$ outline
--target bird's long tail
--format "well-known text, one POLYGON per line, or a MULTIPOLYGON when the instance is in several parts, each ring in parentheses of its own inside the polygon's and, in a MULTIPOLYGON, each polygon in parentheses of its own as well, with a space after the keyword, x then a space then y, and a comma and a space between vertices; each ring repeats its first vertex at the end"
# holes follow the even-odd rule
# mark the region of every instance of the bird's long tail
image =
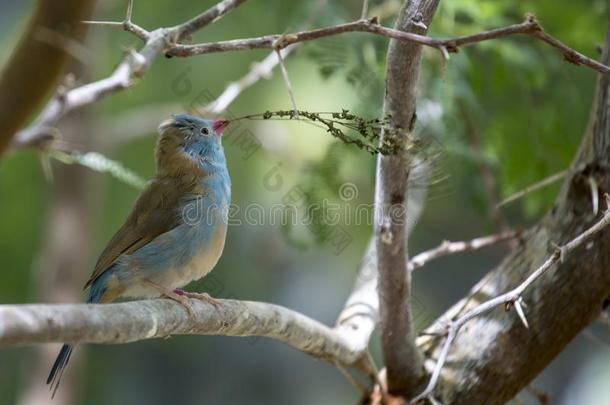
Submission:
POLYGON ((52 367, 49 375, 46 382, 47 385, 50 385, 50 389, 52 392, 52 398, 54 397, 57 390, 59 386, 64 370, 67 365, 73 350, 75 346, 64 344, 61 349, 52 367))
MULTIPOLYGON (((61 349, 52 367, 46 382, 52 392, 52 398, 54 397, 60 383, 64 371, 69 361, 74 348, 74 345, 64 344, 61 349)), ((89 296, 86 302, 89 303, 96 303, 103 302, 104 295, 107 290, 105 280, 100 277, 92 283, 89 292, 89 296)))

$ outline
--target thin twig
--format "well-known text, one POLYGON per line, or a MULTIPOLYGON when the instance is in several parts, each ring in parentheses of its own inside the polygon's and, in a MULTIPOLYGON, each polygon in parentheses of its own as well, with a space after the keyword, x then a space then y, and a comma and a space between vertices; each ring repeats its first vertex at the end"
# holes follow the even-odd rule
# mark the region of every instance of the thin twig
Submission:
POLYGON ((435 38, 385 27, 379 24, 376 18, 359 20, 347 23, 307 31, 303 31, 287 34, 277 34, 258 37, 189 45, 183 45, 177 44, 171 47, 168 53, 173 56, 183 57, 201 54, 263 48, 272 49, 276 46, 276 41, 281 40, 277 46, 284 47, 294 43, 303 42, 350 32, 364 32, 400 40, 407 41, 449 52, 457 52, 460 46, 473 44, 489 40, 501 38, 519 34, 524 34, 540 40, 557 49, 563 54, 566 60, 577 65, 583 65, 606 75, 610 75, 610 67, 586 56, 569 47, 545 32, 539 23, 529 15, 524 22, 469 35, 452 38, 435 38))
MULTIPOLYGON (((356 21, 318 29, 287 34, 266 35, 262 37, 224 41, 194 45, 177 44, 176 41, 214 21, 244 2, 246 0, 224 0, 198 16, 178 26, 148 31, 130 21, 132 4, 129 3, 125 21, 121 23, 86 21, 90 24, 117 26, 122 25, 124 30, 130 32, 145 42, 145 46, 138 52, 131 52, 140 63, 133 63, 126 59, 117 68, 110 77, 73 89, 73 102, 59 103, 56 98, 50 102, 36 121, 34 126, 54 126, 61 117, 75 109, 91 104, 108 95, 127 88, 133 84, 132 78, 143 76, 156 58, 163 52, 167 55, 184 57, 193 55, 249 49, 282 49, 292 44, 308 41, 349 32, 366 32, 395 39, 419 44, 435 48, 442 52, 456 52, 460 46, 520 34, 529 35, 539 39, 561 51, 568 61, 587 66, 605 75, 610 75, 610 67, 593 60, 570 48, 546 33, 535 19, 528 17, 524 22, 469 35, 446 39, 435 38, 385 27, 378 24, 377 18, 356 21)), ((19 132, 13 142, 12 149, 38 144, 30 138, 39 131, 35 128, 29 128, 19 132)))
MULTIPOLYGON (((202 114, 208 114, 217 115, 223 113, 229 106, 242 92, 256 83, 262 78, 268 78, 271 74, 273 70, 279 63, 278 54, 273 50, 266 58, 259 62, 253 63, 249 72, 241 78, 229 84, 221 94, 214 100, 204 106, 199 112, 202 114)), ((279 51, 283 59, 296 49, 300 44, 294 44, 279 51)))
POLYGON ((285 65, 281 53, 281 49, 277 48, 275 50, 278 60, 283 79, 285 83, 289 96, 293 110, 297 119, 299 118, 299 114, 298 109, 294 95, 294 93, 290 79, 285 65))
POLYGON ((126 16, 125 21, 129 21, 130 22, 132 21, 133 9, 133 0, 128 0, 128 3, 126 12, 126 16))
POLYGON ((412 271, 423 266, 428 262, 434 259, 450 254, 476 250, 485 247, 496 244, 503 241, 519 238, 520 232, 511 230, 497 234, 475 238, 471 240, 454 242, 445 241, 437 247, 418 254, 410 260, 410 270, 412 271))
POLYGON ((180 40, 190 35, 209 24, 216 21, 246 1, 247 0, 224 0, 202 13, 186 22, 174 27, 177 32, 177 39, 180 40))
POLYGON ((416 403, 420 400, 427 398, 433 393, 438 382, 441 371, 446 361, 449 350, 461 327, 469 321, 476 317, 488 312, 497 307, 503 305, 507 308, 510 308, 523 299, 522 295, 526 289, 555 264, 561 262, 566 255, 582 244, 607 226, 610 221, 610 196, 606 195, 606 203, 609 204, 601 219, 592 226, 564 245, 557 248, 544 263, 535 270, 519 285, 515 288, 503 294, 488 300, 466 312, 465 314, 454 320, 448 326, 448 333, 428 384, 422 393, 413 399, 412 403, 416 403))
POLYGON ((104 21, 88 20, 85 20, 81 21, 82 24, 99 26, 106 27, 123 27, 123 22, 115 21, 104 21))
MULTIPOLYGON (((279 52, 280 59, 274 49, 269 55, 259 62, 252 63, 248 73, 236 81, 229 83, 225 89, 215 100, 210 102, 198 111, 203 115, 208 114, 217 115, 223 113, 228 107, 242 92, 256 83, 262 78, 269 78, 275 67, 302 44, 296 43, 283 48, 279 52)), ((327 0, 318 0, 314 6, 309 16, 303 24, 304 28, 310 26, 314 18, 326 4, 327 0)))
POLYGON ((504 206, 525 196, 540 189, 550 185, 562 179, 572 171, 568 170, 563 170, 548 177, 527 187, 505 199, 498 203, 496 207, 499 208, 504 206))
POLYGON ((274 34, 259 37, 189 45, 176 45, 171 48, 169 55, 182 57, 217 52, 264 48, 271 49, 275 46, 284 47, 293 43, 309 41, 350 32, 362 32, 374 34, 398 40, 406 41, 435 48, 446 47, 449 52, 455 52, 459 46, 480 42, 487 40, 505 37, 517 34, 527 34, 539 28, 538 22, 528 21, 471 35, 447 39, 434 38, 409 32, 402 31, 380 25, 376 18, 361 20, 306 31, 302 31, 288 34, 274 34), (279 44, 275 44, 279 39, 283 39, 279 44))
POLYGON ((149 32, 144 29, 136 24, 132 22, 133 8, 133 0, 128 0, 128 3, 126 12, 125 19, 122 24, 124 29, 125 30, 132 33, 141 39, 145 41, 149 39, 149 32))
POLYGON ((367 0, 363 0, 363 2, 361 14, 361 19, 363 19, 363 20, 368 18, 369 8, 369 1, 367 0))
POLYGON ((132 21, 133 9, 133 0, 129 0, 128 3, 125 18, 122 22, 110 21, 93 21, 89 20, 83 21, 81 23, 90 25, 106 27, 122 27, 126 31, 130 32, 136 36, 144 41, 148 40, 150 32, 139 26, 132 21))
POLYGON ((109 95, 132 86, 135 78, 142 77, 148 70, 156 58, 164 52, 181 34, 186 32, 191 33, 230 11, 246 0, 224 0, 206 11, 196 18, 171 28, 160 28, 150 32, 140 27, 132 22, 133 2, 129 1, 126 14, 126 19, 121 23, 124 30, 130 32, 146 42, 139 52, 131 49, 110 76, 72 89, 53 98, 42 111, 32 126, 18 132, 13 140, 12 149, 18 149, 32 145, 45 146, 41 143, 36 141, 36 137, 40 135, 40 128, 54 127, 61 118, 70 112, 95 102, 109 95))

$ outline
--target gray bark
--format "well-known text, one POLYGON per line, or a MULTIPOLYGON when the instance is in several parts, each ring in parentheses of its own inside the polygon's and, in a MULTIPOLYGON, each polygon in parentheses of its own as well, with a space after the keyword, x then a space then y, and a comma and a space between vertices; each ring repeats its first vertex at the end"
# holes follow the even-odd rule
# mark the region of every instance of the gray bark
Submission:
MULTIPOLYGON (((531 329, 525 328, 514 311, 506 312, 501 308, 472 320, 462 328, 450 352, 435 396, 446 404, 503 404, 526 386, 555 358, 576 335, 598 317, 610 292, 610 230, 604 230, 587 243, 541 277, 524 293, 525 311, 531 329)), ((507 257, 499 266, 480 281, 469 296, 447 311, 441 319, 449 319, 481 302, 514 288, 551 254, 554 244, 562 244, 579 234, 597 220, 600 214, 594 215, 592 207, 592 190, 589 184, 589 177, 597 182, 600 210, 605 208, 603 195, 610 192, 610 77, 600 76, 589 125, 572 167, 574 171, 565 181, 553 207, 540 223, 527 232, 524 243, 507 257)), ((423 345, 432 358, 437 357, 441 338, 425 338, 423 345)), ((607 64, 610 59, 610 30, 607 36, 603 60, 607 64)), ((440 321, 429 330, 439 332, 443 330, 440 321)))
MULTIPOLYGON (((411 280, 408 264, 407 235, 406 218, 399 213, 407 213, 407 187, 412 157, 409 151, 400 151, 396 155, 378 156, 375 204, 375 239, 377 258, 379 307, 382 351, 387 371, 388 388, 391 393, 409 396, 414 394, 424 374, 421 352, 416 348, 410 300, 411 280)), ((416 93, 421 55, 421 45, 392 39, 387 53, 386 90, 384 102, 384 116, 390 115, 397 133, 382 132, 381 142, 392 141, 391 137, 399 137, 406 143, 416 118, 416 93)), ((417 1, 406 1, 395 24, 395 29, 424 35, 427 30, 423 25, 429 26, 439 0, 417 1)))

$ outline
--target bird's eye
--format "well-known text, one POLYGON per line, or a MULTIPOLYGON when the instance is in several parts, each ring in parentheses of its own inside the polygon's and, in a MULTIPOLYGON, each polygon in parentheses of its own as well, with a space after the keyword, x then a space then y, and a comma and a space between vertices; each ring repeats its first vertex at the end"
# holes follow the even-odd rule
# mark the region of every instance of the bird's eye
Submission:
POLYGON ((209 129, 205 127, 202 127, 200 130, 200 132, 204 135, 208 135, 209 133, 209 129))

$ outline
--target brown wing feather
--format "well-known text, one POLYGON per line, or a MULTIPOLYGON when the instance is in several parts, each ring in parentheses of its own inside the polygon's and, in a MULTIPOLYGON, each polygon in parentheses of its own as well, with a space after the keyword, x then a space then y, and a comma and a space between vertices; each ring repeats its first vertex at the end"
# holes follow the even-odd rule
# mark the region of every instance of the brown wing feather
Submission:
POLYGON ((181 220, 178 196, 183 195, 177 188, 175 183, 168 180, 156 180, 151 181, 138 198, 131 212, 122 227, 118 230, 100 256, 90 278, 85 285, 85 289, 115 262, 120 255, 133 252, 158 236, 178 226, 181 220))

